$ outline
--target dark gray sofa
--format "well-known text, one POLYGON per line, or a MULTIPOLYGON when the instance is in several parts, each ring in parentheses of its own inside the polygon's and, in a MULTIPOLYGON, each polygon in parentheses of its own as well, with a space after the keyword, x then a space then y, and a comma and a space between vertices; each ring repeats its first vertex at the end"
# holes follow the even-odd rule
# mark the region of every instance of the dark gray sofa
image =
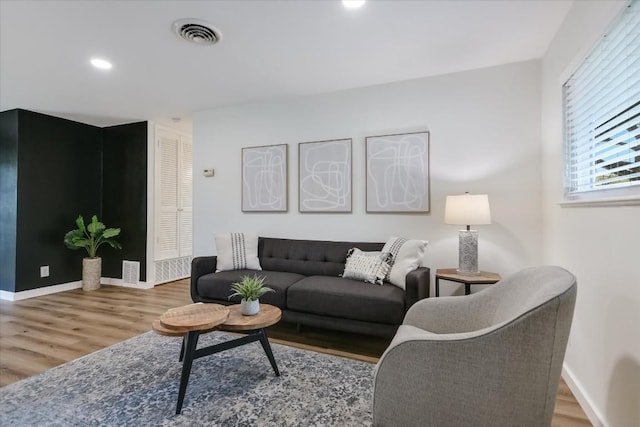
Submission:
POLYGON ((418 300, 429 297, 430 281, 430 270, 423 266, 409 273, 406 278, 406 291, 389 283, 378 285, 338 277, 343 273, 348 250, 355 247, 365 251, 380 251, 384 243, 341 242, 283 239, 260 237, 258 244, 258 256, 262 270, 237 270, 216 272, 216 256, 194 258, 192 262, 191 281, 191 296, 194 302, 204 302, 224 304, 238 303, 237 299, 228 300, 231 284, 240 280, 242 276, 257 274, 265 277, 265 284, 275 290, 261 297, 260 302, 278 306, 283 312, 283 321, 323 328, 381 336, 393 336, 402 321, 407 310, 418 300))

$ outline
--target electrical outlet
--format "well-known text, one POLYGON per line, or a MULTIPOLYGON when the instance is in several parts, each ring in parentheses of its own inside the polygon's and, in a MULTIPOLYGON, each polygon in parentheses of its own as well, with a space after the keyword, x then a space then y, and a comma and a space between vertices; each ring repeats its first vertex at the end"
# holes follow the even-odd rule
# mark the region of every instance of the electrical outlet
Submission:
POLYGON ((49 266, 41 266, 40 269, 40 277, 49 277, 49 266))

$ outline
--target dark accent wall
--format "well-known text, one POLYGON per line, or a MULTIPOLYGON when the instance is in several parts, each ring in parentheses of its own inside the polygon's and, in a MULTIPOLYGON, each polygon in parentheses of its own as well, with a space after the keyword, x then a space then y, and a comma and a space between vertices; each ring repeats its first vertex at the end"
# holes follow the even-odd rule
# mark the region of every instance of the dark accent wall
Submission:
POLYGON ((137 260, 141 262, 141 280, 145 280, 146 248, 146 215, 147 125, 143 123, 102 128, 24 110, 13 110, 0 113, 0 133, 2 137, 0 148, 0 193, 2 197, 0 213, 0 234, 2 290, 16 292, 81 280, 82 258, 88 255, 84 249, 73 251, 63 245, 64 234, 75 227, 75 218, 81 213, 87 222, 94 213, 109 227, 121 227, 123 250, 119 251, 106 246, 100 248, 99 254, 103 259, 103 277, 121 278, 121 263, 123 259, 137 260), (43 264, 50 267, 50 277, 40 278, 40 268, 43 264))
POLYGON ((88 254, 83 250, 71 251, 63 245, 64 234, 75 227, 75 219, 80 213, 86 218, 101 212, 101 195, 102 173, 101 157, 102 131, 97 127, 28 111, 19 110, 18 139, 18 209, 16 251, 16 292, 50 285, 78 281, 81 277, 81 260, 88 254), (50 265, 50 277, 40 278, 39 268, 44 265, 50 265))
POLYGON ((13 292, 15 288, 16 233, 17 211, 17 178, 18 156, 18 110, 7 111, 0 114, 0 290, 13 292))
POLYGON ((120 241, 124 248, 112 257, 111 253, 117 252, 110 248, 106 249, 103 258, 103 277, 120 278, 122 273, 122 259, 140 261, 140 281, 146 281, 147 213, 147 121, 103 128, 103 220, 108 227, 120 227, 122 231, 120 241), (105 256, 108 250, 109 256, 105 256))

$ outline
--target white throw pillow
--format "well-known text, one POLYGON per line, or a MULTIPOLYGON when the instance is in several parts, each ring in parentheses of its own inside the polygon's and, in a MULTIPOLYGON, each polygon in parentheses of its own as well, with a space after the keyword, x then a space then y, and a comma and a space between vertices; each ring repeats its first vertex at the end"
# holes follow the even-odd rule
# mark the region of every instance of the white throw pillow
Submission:
POLYGON ((403 289, 406 289, 406 275, 410 272, 421 266, 426 246, 428 242, 421 240, 409 240, 401 237, 391 236, 381 251, 385 252, 389 252, 393 257, 390 271, 386 278, 386 280, 403 289))
POLYGON ((262 270, 258 258, 258 238, 257 234, 243 233, 227 233, 225 234, 216 234, 215 239, 217 251, 217 262, 216 271, 249 269, 252 270, 262 270))
POLYGON ((357 248, 351 248, 348 253, 344 271, 342 277, 351 279, 362 280, 370 283, 382 285, 385 278, 389 271, 390 267, 389 263, 391 259, 391 254, 383 252, 364 252, 357 248))

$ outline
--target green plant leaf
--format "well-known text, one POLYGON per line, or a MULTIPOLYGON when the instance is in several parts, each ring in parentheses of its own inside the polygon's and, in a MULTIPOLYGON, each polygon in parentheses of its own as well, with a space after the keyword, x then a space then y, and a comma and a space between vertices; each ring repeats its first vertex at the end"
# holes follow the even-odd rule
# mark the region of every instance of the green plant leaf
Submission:
POLYGON ((93 219, 96 219, 96 221, 92 221, 87 227, 87 229, 89 233, 97 237, 97 236, 102 235, 106 227, 103 223, 97 221, 97 219, 94 215, 93 219))
POLYGON ((89 246, 90 244, 90 239, 82 238, 75 238, 72 240, 72 244, 77 247, 80 248, 84 248, 89 246))
POLYGON ((122 247, 120 243, 114 240, 110 240, 112 239, 108 240, 105 240, 105 242, 109 244, 112 247, 116 249, 122 249, 122 247))
POLYGON ((106 229, 105 225, 99 221, 96 215, 93 215, 89 224, 85 226, 83 218, 80 214, 76 220, 77 229, 66 233, 64 239, 64 244, 71 249, 76 249, 83 248, 87 250, 89 257, 93 258, 97 256, 97 250, 102 243, 107 243, 115 249, 122 249, 120 243, 115 240, 115 236, 119 235, 121 231, 120 228, 114 228, 106 229))
POLYGON ((76 224, 78 228, 82 233, 86 232, 86 229, 82 215, 79 215, 77 219, 76 220, 76 224))
POLYGON ((108 239, 116 236, 120 234, 121 230, 120 228, 109 228, 104 230, 103 235, 102 233, 103 238, 108 239))
POLYGON ((78 246, 74 243, 79 239, 84 238, 84 234, 79 230, 72 230, 65 234, 64 239, 64 243, 67 247, 71 249, 76 250, 82 247, 83 246, 78 246))
POLYGON ((241 281, 232 284, 230 289, 234 292, 229 297, 229 299, 235 296, 239 296, 247 302, 256 300, 261 296, 268 292, 275 292, 274 290, 264 285, 265 277, 258 277, 255 273, 253 277, 247 276, 243 276, 241 281))

